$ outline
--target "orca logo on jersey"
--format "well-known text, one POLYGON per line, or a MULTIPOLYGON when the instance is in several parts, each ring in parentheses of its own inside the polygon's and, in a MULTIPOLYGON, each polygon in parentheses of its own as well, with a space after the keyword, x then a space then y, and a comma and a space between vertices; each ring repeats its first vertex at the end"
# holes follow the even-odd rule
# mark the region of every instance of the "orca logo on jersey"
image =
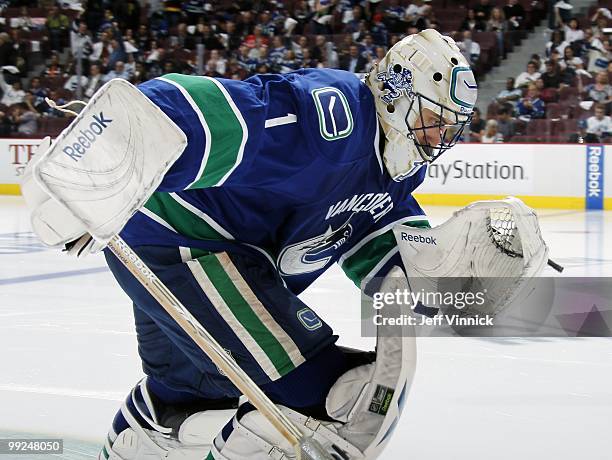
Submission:
POLYGON ((325 267, 331 259, 336 250, 346 243, 353 232, 353 227, 349 224, 350 218, 345 223, 336 230, 332 230, 331 226, 321 235, 285 247, 281 252, 278 259, 278 266, 282 275, 296 275, 314 272, 325 267))
POLYGON ((77 135, 76 142, 68 142, 69 145, 63 148, 62 151, 74 161, 78 161, 93 145, 96 142, 98 135, 99 137, 113 120, 105 118, 103 112, 100 112, 99 115, 92 115, 93 120, 86 129, 82 129, 77 132, 81 135, 77 135))

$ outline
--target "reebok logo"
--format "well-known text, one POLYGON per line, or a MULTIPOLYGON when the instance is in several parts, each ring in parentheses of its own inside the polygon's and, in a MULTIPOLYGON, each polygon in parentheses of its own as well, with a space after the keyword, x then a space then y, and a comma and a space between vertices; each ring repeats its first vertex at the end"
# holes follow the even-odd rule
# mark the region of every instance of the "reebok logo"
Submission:
POLYGON ((588 145, 586 151, 586 174, 585 201, 586 209, 596 209, 600 210, 604 208, 604 161, 605 153, 603 145, 588 145))
POLYGON ((602 192, 601 183, 601 165, 600 167, 601 159, 601 149, 592 149, 588 158, 588 197, 600 197, 602 192))
POLYGON ((89 124, 88 128, 78 131, 79 134, 76 138, 76 142, 66 142, 72 145, 68 145, 61 150, 74 161, 78 161, 93 145, 96 142, 98 135, 99 137, 113 120, 109 118, 105 118, 102 111, 98 115, 93 115, 92 117, 93 121, 89 124))
POLYGON ((424 237, 420 235, 413 235, 402 232, 401 235, 401 240, 404 241, 408 241, 427 244, 436 245, 437 245, 436 239, 430 236, 426 237, 424 237))

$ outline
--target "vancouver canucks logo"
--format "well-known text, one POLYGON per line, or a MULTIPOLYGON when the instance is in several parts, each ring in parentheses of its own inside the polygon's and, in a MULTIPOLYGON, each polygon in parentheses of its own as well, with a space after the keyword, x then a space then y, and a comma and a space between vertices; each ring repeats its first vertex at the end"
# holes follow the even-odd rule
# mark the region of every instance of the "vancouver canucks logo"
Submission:
POLYGON ((383 82, 383 88, 389 91, 380 99, 387 104, 391 104, 393 100, 399 98, 402 94, 409 95, 413 94, 413 77, 411 71, 397 64, 396 65, 390 66, 386 72, 381 72, 377 74, 377 80, 383 82))
POLYGON ((353 232, 353 227, 349 224, 350 218, 344 224, 334 231, 331 226, 322 234, 310 239, 290 245, 284 248, 280 255, 278 264, 281 274, 286 275, 295 275, 314 272, 325 267, 332 257, 335 251, 348 241, 353 232))

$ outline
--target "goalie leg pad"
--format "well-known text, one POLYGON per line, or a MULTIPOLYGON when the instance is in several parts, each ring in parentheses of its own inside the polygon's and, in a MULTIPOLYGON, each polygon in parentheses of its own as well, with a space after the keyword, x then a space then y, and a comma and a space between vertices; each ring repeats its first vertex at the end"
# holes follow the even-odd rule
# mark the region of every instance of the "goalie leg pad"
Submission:
POLYGON ((120 410, 116 415, 102 450, 98 456, 99 460, 158 460, 165 459, 200 460, 209 454, 214 437, 225 423, 235 414, 238 403, 238 398, 214 401, 194 400, 190 405, 170 405, 162 403, 149 389, 146 377, 136 385, 127 397, 120 410))
MULTIPOLYGON (((326 410, 333 421, 319 420, 279 405, 282 412, 295 423, 306 436, 312 436, 333 458, 373 460, 380 455, 397 423, 412 382, 416 367, 416 342, 412 326, 379 326, 375 362, 358 365, 342 375, 330 389, 326 402, 326 410)), ((250 405, 242 405, 233 419, 215 439, 212 448, 213 458, 225 460, 261 460, 293 458, 293 449, 262 415, 250 405)), ((381 287, 382 292, 392 292, 407 288, 407 281, 401 269, 395 267, 384 280, 381 287)), ((402 313, 404 305, 389 305, 383 315, 395 316, 402 313)))

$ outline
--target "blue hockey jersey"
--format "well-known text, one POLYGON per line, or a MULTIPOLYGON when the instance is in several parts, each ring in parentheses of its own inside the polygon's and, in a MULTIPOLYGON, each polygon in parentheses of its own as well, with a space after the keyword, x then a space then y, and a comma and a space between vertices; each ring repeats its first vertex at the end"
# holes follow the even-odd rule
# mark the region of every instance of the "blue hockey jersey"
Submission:
POLYGON ((415 226, 428 225, 424 213, 410 194, 424 179, 425 167, 403 182, 394 182, 387 173, 381 158, 379 127, 372 92, 354 75, 344 71, 325 69, 307 69, 283 75, 260 75, 241 81, 171 74, 140 84, 139 89, 165 112, 187 136, 188 144, 181 156, 165 176, 158 190, 124 228, 121 235, 134 246, 145 245, 179 246, 214 251, 257 251, 274 264, 290 289, 297 294, 302 291, 335 262, 339 262, 346 273, 358 286, 365 277, 385 274, 393 264, 401 264, 391 228, 395 223, 410 223, 415 226))

